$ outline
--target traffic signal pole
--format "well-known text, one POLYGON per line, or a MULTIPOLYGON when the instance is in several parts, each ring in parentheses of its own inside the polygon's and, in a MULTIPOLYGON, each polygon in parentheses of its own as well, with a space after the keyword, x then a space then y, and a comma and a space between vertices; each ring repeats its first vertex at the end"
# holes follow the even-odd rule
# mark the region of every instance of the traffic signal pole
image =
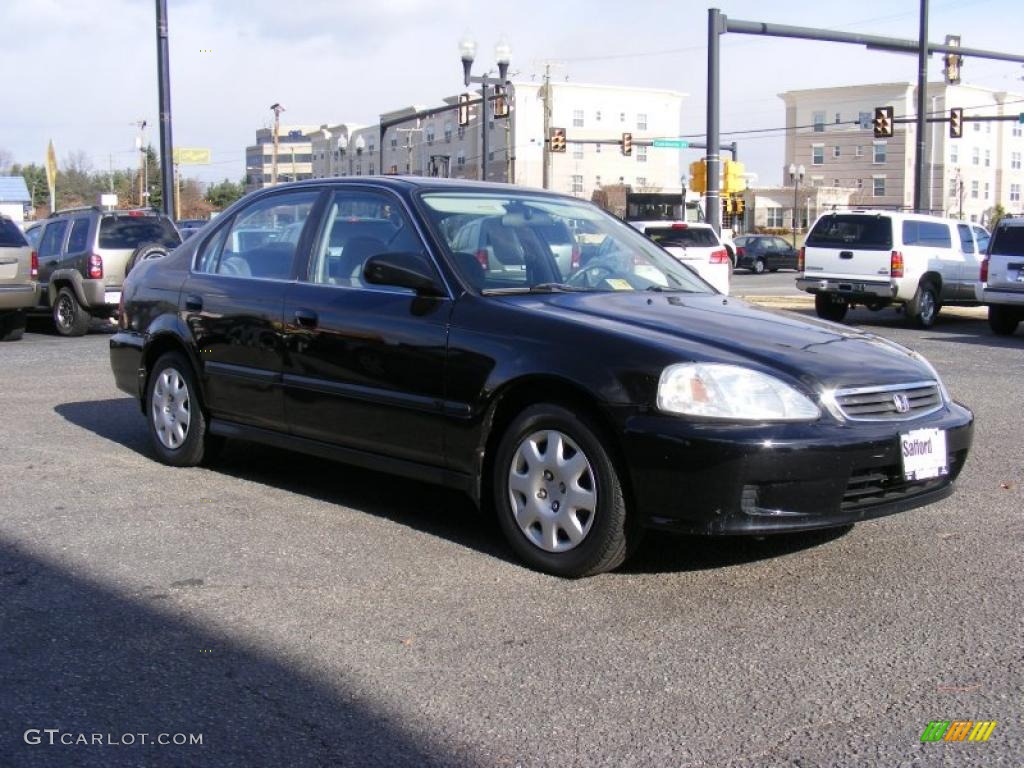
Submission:
POLYGON ((720 85, 720 38, 725 29, 724 24, 725 18, 717 8, 710 8, 708 22, 707 109, 706 122, 706 183, 705 200, 707 221, 718 235, 722 231, 722 215, 720 201, 719 171, 720 163, 720 143, 719 125, 720 107, 719 103, 720 85))
POLYGON ((927 117, 926 102, 928 52, 928 0, 920 0, 920 12, 918 60, 916 134, 915 175, 913 202, 914 211, 924 211, 924 197, 926 185, 925 161, 927 150, 927 140, 926 121, 927 117))

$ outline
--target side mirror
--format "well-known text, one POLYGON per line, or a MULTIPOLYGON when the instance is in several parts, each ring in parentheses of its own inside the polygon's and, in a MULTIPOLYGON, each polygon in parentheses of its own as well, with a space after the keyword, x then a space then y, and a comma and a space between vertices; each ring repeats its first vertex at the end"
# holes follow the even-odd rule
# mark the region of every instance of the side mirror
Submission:
POLYGON ((421 254, 409 252, 382 253, 371 257, 365 262, 363 273, 365 282, 376 285, 387 285, 412 289, 420 296, 444 296, 444 291, 437 281, 433 271, 425 258, 421 254))

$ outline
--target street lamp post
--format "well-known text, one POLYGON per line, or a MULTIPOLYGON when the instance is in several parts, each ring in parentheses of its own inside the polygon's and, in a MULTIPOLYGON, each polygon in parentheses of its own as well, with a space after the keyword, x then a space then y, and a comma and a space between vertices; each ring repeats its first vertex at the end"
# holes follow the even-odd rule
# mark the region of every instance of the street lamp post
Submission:
POLYGON ((490 77, 488 73, 480 76, 471 75, 472 66, 477 50, 477 42, 467 37, 460 41, 459 50, 464 72, 464 83, 466 87, 473 83, 481 85, 482 102, 481 107, 481 180, 487 180, 488 147, 488 86, 505 86, 507 82, 507 76, 511 53, 511 47, 505 39, 501 38, 495 47, 495 58, 499 72, 498 78, 490 77))
POLYGON ((802 164, 798 166, 791 163, 788 169, 791 183, 794 185, 794 204, 792 214, 793 244, 795 250, 797 247, 798 197, 799 183, 803 180, 805 173, 805 168, 802 164))

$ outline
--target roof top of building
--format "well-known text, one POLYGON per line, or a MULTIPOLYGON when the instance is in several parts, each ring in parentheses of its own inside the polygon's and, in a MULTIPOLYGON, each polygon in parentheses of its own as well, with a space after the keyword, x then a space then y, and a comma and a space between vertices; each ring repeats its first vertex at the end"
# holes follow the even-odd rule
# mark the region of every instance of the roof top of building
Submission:
POLYGON ((27 203, 31 200, 24 178, 20 176, 0 176, 0 203, 10 203, 14 202, 27 203))

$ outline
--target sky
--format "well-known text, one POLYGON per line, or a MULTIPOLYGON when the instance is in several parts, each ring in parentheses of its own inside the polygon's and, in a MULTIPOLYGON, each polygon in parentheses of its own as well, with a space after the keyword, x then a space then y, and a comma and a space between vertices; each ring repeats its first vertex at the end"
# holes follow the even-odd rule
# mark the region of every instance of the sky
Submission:
MULTIPOLYGON (((298 124, 375 123, 380 113, 412 104, 432 106, 462 88, 458 41, 467 34, 479 42, 476 72, 493 65, 493 47, 503 36, 512 46, 511 72, 520 79, 538 76, 548 61, 556 78, 579 82, 674 89, 684 93, 683 134, 703 134, 705 123, 707 3, 694 0, 560 1, 519 0, 510 4, 457 0, 168 0, 174 145, 212 149, 212 164, 192 167, 186 174, 208 181, 244 176, 244 148, 254 141, 255 129, 271 125, 271 103, 285 105, 282 122, 298 124)), ((147 141, 159 145, 154 1, 150 0, 0 0, 4 31, 0 57, 4 96, 0 119, 0 147, 20 162, 43 162, 47 143, 52 138, 60 161, 73 152, 84 152, 95 170, 135 165, 136 121, 148 120, 147 141)), ((916 80, 917 57, 873 51, 857 46, 728 34, 722 39, 722 141, 739 140, 741 157, 762 186, 780 182, 784 145, 780 134, 728 136, 727 131, 785 126, 782 91, 829 86, 916 80)), ((794 1, 722 0, 717 6, 730 18, 911 38, 917 37, 919 0, 794 1)), ((941 42, 946 34, 960 34, 964 46, 1024 54, 1024 20, 1018 0, 930 0, 930 40, 941 42)), ((1024 92, 1024 67, 1014 63, 965 59, 963 77, 966 84, 1024 92)), ((929 79, 941 80, 941 56, 931 57, 929 79)), ((683 162, 697 159, 701 152, 692 149, 683 162)))

